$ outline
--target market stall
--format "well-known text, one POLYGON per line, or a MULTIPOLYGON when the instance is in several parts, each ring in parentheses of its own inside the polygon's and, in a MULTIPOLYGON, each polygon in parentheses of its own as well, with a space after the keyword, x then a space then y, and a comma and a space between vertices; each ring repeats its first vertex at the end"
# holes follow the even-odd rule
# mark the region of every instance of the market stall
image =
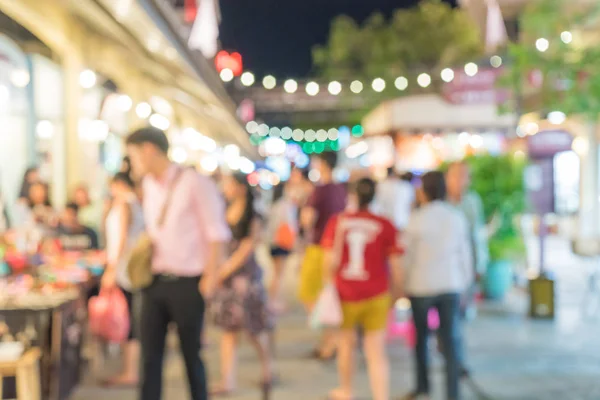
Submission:
MULTIPOLYGON (((86 302, 90 287, 97 283, 97 277, 102 271, 103 256, 102 252, 68 253, 61 251, 59 242, 55 239, 42 240, 37 251, 28 253, 19 251, 14 244, 16 236, 0 244, 0 361, 6 361, 19 356, 30 348, 39 348, 41 352, 40 376, 42 393, 42 398, 53 400, 66 400, 79 382, 82 364, 81 351, 86 325, 86 302), (13 355, 3 351, 3 347, 12 351, 13 355), (18 353, 13 352, 15 348, 20 349, 18 353)), ((4 378, 3 399, 15 398, 15 385, 14 378, 4 378)))

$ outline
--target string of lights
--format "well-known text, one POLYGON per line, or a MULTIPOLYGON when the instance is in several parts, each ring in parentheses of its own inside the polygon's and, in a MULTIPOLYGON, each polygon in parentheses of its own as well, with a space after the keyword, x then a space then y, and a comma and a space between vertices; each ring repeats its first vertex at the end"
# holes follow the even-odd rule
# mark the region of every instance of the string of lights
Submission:
MULTIPOLYGON (((331 81, 323 86, 314 80, 310 80, 302 86, 308 96, 317 96, 322 90, 326 90, 332 95, 336 96, 348 89, 354 94, 361 94, 369 83, 371 89, 379 94, 388 87, 388 83, 383 77, 377 77, 369 81, 354 80, 346 84, 346 89, 340 81, 336 80, 331 81)), ((272 90, 276 88, 279 82, 283 82, 283 89, 286 93, 293 94, 302 89, 298 81, 293 79, 279 80, 274 75, 267 75, 262 80, 262 86, 267 90, 272 90)), ((446 83, 452 82, 461 68, 447 68, 439 70, 439 78, 446 83)), ((252 87, 258 81, 253 73, 248 70, 239 75, 239 82, 246 87, 252 87)), ((416 75, 416 84, 423 89, 430 86, 434 78, 430 73, 423 72, 416 75)), ((404 91, 411 85, 408 76, 399 76, 392 82, 398 91, 404 91)), ((469 77, 475 77, 479 72, 479 66, 472 61, 463 66, 464 73, 469 77)), ((237 76, 231 68, 220 69, 220 77, 225 82, 232 82, 237 76)), ((550 41, 545 38, 538 38, 535 42, 535 48, 540 52, 545 53, 550 47, 550 41)), ((500 55, 492 55, 489 60, 489 65, 497 70, 505 62, 500 55)), ((573 34, 569 31, 563 31, 560 35, 560 41, 567 45, 573 42, 573 34)))
MULTIPOLYGON (((336 96, 349 89, 351 93, 358 95, 364 91, 366 86, 369 86, 374 92, 381 93, 388 87, 388 82, 382 77, 377 77, 369 81, 365 81, 356 79, 344 84, 338 80, 334 80, 324 84, 320 83, 315 80, 308 80, 304 85, 293 79, 279 80, 274 75, 266 75, 261 82, 265 90, 274 90, 280 84, 285 92, 292 95, 302 89, 308 96, 317 96, 322 90, 326 90, 331 95, 336 96)), ((257 79, 253 73, 249 71, 244 71, 238 78, 242 86, 247 87, 252 87, 257 83, 257 79)), ((434 77, 428 73, 424 72, 416 75, 416 84, 422 88, 427 88, 432 84, 434 77)), ((394 79, 393 84, 396 89, 400 91, 405 91, 410 86, 410 80, 408 76, 399 76, 394 79)), ((455 78, 457 69, 449 68, 444 68, 439 73, 441 80, 446 83, 452 82, 455 78)), ((219 73, 222 80, 227 83, 236 80, 235 72, 229 68, 224 68, 219 73)), ((476 76, 479 72, 479 66, 473 62, 468 62, 463 68, 465 74, 470 77, 476 76)), ((489 61, 490 65, 495 69, 500 68, 503 64, 503 59, 498 55, 493 55, 489 61)))

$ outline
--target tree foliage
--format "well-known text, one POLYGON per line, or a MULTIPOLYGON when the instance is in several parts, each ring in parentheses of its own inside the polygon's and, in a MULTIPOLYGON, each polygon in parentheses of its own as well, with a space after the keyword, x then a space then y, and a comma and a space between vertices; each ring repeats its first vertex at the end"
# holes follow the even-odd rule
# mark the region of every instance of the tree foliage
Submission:
POLYGON ((449 4, 438 0, 425 0, 413 8, 396 10, 389 21, 380 13, 373 14, 361 25, 346 15, 338 17, 332 22, 328 44, 313 48, 313 62, 318 74, 327 79, 347 80, 356 78, 393 77, 412 71, 432 71, 476 58, 481 55, 482 47, 479 32, 473 21, 464 10, 452 8, 449 4))
POLYGON ((503 83, 526 97, 534 96, 537 101, 530 103, 532 109, 559 110, 569 114, 583 114, 594 121, 600 113, 600 43, 598 39, 600 18, 600 2, 594 1, 556 0, 539 0, 530 4, 520 17, 521 34, 519 42, 510 44, 508 50, 510 61, 503 83), (547 51, 539 51, 536 46, 540 39, 548 41, 549 45, 547 51))

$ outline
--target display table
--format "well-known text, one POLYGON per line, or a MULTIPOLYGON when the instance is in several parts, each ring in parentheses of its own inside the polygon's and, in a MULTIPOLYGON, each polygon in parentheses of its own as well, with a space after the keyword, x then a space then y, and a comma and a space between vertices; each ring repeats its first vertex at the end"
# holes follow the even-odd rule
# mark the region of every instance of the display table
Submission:
MULTIPOLYGON (((41 351, 41 378, 42 398, 50 400, 67 400, 80 379, 81 361, 81 347, 86 315, 85 304, 85 299, 80 290, 71 289, 63 292, 45 295, 33 293, 18 296, 18 300, 0 301, 0 320, 5 322, 11 335, 17 340, 29 340, 31 346, 38 347, 41 351)), ((4 378, 4 399, 16 398, 14 378, 4 378)))

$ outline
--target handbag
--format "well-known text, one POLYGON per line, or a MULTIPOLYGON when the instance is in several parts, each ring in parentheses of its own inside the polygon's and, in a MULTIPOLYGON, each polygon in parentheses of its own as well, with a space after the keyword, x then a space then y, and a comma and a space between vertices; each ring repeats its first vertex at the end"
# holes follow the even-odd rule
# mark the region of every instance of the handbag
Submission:
MULTIPOLYGON (((153 250, 154 246, 153 241, 148 233, 144 232, 139 237, 136 243, 133 247, 131 251, 127 266, 127 272, 132 290, 139 290, 150 286, 153 280, 152 270, 153 250)), ((161 228, 164 224, 167 212, 173 196, 174 188, 182 173, 182 169, 179 169, 168 190, 167 197, 163 206, 157 222, 157 228, 161 228)))
POLYGON ((282 249, 287 250, 291 250, 294 248, 296 240, 296 233, 292 228, 289 223, 283 223, 279 225, 279 226, 275 234, 275 238, 274 242, 276 246, 282 249))

